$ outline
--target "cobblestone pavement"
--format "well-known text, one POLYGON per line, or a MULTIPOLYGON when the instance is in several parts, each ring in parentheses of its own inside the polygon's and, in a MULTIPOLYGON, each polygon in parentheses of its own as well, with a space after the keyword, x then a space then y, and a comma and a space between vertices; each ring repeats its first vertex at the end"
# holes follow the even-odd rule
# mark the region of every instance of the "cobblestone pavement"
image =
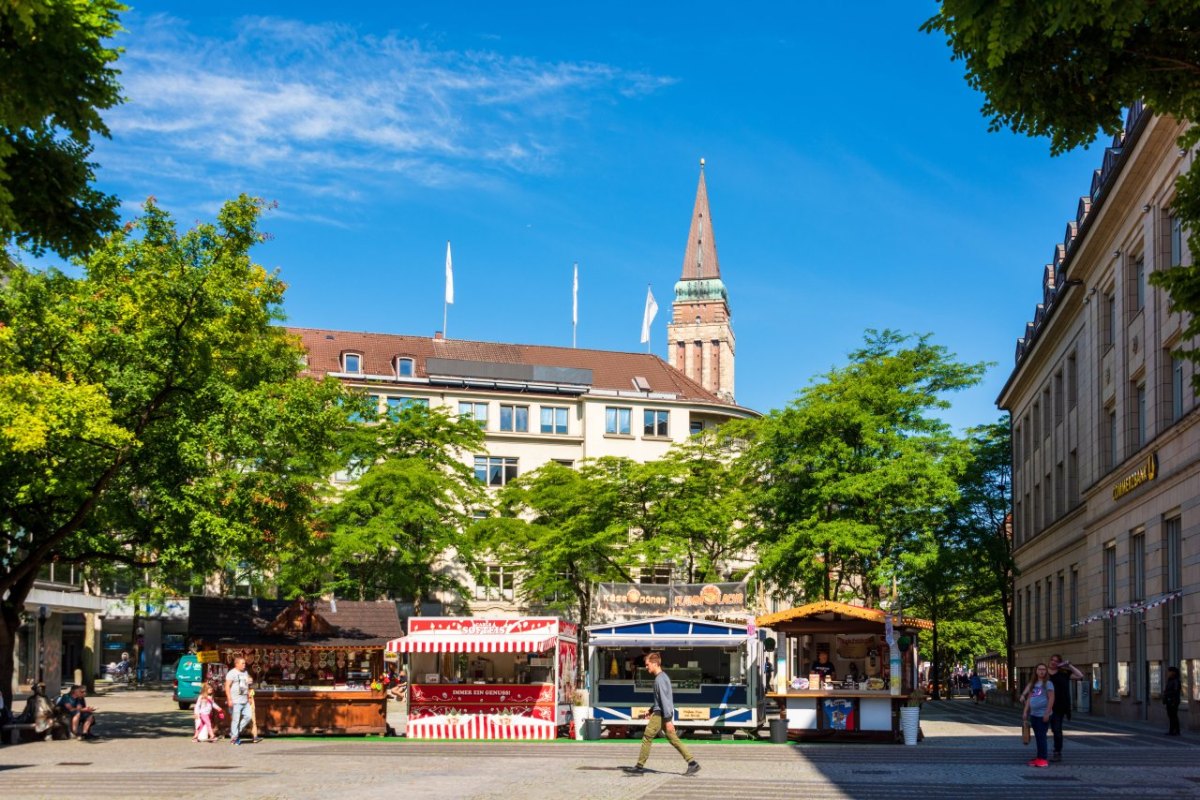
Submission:
POLYGON ((627 776, 620 768, 636 759, 637 740, 573 743, 458 743, 346 737, 269 739, 255 745, 199 744, 190 741, 190 713, 178 710, 164 691, 112 690, 96 698, 104 738, 94 742, 65 741, 0 747, 0 798, 204 798, 328 800, 406 796, 423 798, 679 798, 689 800, 749 798, 855 798, 921 800, 1020 793, 1052 796, 1056 800, 1117 797, 1196 798, 1200 795, 1200 734, 1169 739, 1148 726, 1081 718, 1069 724, 1064 762, 1039 770, 1025 766, 1033 750, 1020 744, 1017 712, 1009 709, 980 707, 961 701, 930 703, 922 711, 925 740, 916 747, 870 744, 777 745, 743 742, 693 742, 690 746, 703 768, 697 776, 683 777, 683 763, 665 741, 656 742, 645 776, 627 776))

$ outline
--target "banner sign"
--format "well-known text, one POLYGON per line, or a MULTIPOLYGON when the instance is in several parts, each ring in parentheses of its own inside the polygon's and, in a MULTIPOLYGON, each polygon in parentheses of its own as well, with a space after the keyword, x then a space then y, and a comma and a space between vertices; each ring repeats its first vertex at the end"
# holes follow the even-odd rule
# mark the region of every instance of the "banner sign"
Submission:
POLYGON ((746 581, 735 583, 677 584, 600 583, 594 596, 593 621, 606 622, 637 618, 664 616, 687 616, 727 618, 744 620, 747 614, 746 581))
POLYGON ((410 617, 408 621, 408 634, 444 634, 448 636, 542 635, 551 636, 562 634, 576 636, 575 625, 563 623, 555 617, 490 618, 410 617), (560 626, 572 631, 562 630, 560 626))
POLYGON ((556 708, 556 687, 552 684, 514 685, 481 685, 413 684, 409 689, 410 715, 425 716, 452 714, 501 714, 532 717, 536 719, 554 720, 556 708))
POLYGON ((215 650, 208 650, 204 651, 200 651, 196 653, 197 662, 201 664, 214 663, 218 663, 220 660, 220 652, 215 650))

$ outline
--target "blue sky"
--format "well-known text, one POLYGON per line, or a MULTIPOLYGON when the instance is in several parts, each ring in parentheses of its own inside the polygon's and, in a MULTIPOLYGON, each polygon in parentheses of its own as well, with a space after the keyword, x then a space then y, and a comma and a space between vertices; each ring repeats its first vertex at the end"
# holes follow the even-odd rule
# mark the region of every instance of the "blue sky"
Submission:
POLYGON ((638 351, 646 284, 651 283, 661 309, 653 327, 653 351, 663 356, 673 283, 679 278, 701 156, 705 160, 716 240, 737 336, 737 400, 762 411, 783 406, 815 376, 843 362, 868 327, 930 333, 964 360, 997 362, 981 387, 956 395, 946 419, 958 428, 998 418, 993 402, 1008 374, 1016 341, 1041 294, 1040 275, 1102 156, 1097 148, 1051 159, 1046 141, 987 131, 980 104, 941 38, 918 32, 933 3, 572 3, 413 2, 382 4, 275 2, 135 3, 120 41, 126 104, 106 114, 113 136, 96 148, 101 188, 121 196, 130 214, 151 194, 183 224, 211 218, 222 201, 243 191, 279 203, 262 224, 273 237, 255 256, 289 283, 286 312, 294 325, 430 335, 441 328, 445 242, 453 241, 456 295, 447 326, 451 338, 571 345, 571 263, 580 263, 579 346, 638 351))

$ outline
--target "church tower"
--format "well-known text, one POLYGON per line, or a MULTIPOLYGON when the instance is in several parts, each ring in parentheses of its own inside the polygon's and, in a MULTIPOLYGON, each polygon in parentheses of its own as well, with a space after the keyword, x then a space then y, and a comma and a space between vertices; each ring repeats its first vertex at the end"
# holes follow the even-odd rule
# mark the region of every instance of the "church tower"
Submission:
POLYGON ((701 159, 699 181, 684 258, 681 279, 675 286, 672 321, 667 328, 670 362, 672 366, 727 402, 734 403, 734 364, 735 342, 730 316, 727 291, 721 278, 706 188, 703 159, 701 159))

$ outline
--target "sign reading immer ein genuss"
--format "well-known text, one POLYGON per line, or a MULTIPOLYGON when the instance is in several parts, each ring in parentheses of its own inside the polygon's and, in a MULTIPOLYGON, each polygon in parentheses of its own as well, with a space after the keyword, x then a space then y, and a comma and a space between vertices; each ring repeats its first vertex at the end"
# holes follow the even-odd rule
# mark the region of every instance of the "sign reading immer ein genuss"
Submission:
POLYGON ((1152 453, 1132 471, 1116 483, 1112 491, 1112 496, 1114 501, 1118 500, 1138 487, 1143 484, 1156 479, 1158 469, 1156 453, 1152 453))

